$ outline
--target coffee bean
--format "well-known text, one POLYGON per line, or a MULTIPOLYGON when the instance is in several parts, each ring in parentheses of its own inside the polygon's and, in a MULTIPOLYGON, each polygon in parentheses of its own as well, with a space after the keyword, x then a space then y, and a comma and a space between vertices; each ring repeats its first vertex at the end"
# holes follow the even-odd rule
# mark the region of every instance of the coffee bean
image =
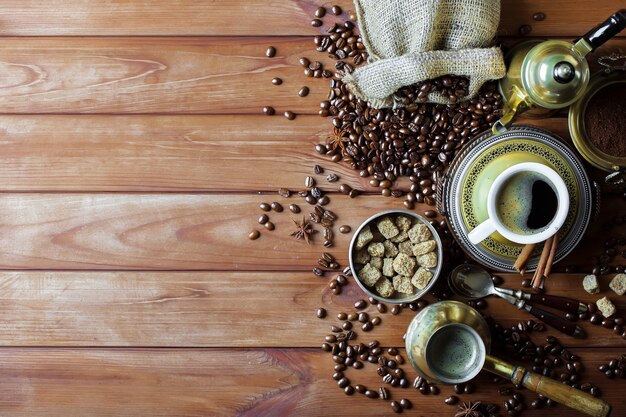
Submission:
POLYGON ((309 88, 305 86, 304 86, 298 91, 298 95, 301 97, 306 97, 309 93, 309 88))
POLYGON ((467 394, 472 394, 475 390, 475 389, 474 385, 470 382, 469 382, 465 384, 464 389, 464 393, 467 394))
POLYGON ((275 109, 273 107, 269 106, 264 106, 263 109, 263 113, 266 115, 274 115, 275 113, 275 109))
POLYGON ((400 404, 403 408, 404 409, 410 409, 412 408, 412 404, 410 400, 404 398, 400 400, 400 404))
POLYGON ((402 413, 403 410, 402 407, 399 402, 395 401, 391 401, 390 404, 390 405, 392 409, 395 413, 402 413))
POLYGON ((264 226, 267 230, 272 231, 275 229, 275 225, 271 222, 269 221, 265 223, 264 226))
POLYGON ((294 120, 296 117, 295 113, 294 113, 291 111, 286 111, 285 110, 284 115, 288 120, 294 120))
POLYGON ((271 206, 269 204, 265 203, 261 203, 259 206, 259 208, 263 211, 267 212, 271 210, 271 206))
POLYGON ((318 318, 322 319, 326 317, 327 313, 326 309, 320 307, 320 308, 317 309, 316 314, 318 318))
POLYGON ((309 67, 310 63, 309 59, 303 57, 299 59, 299 62, 302 67, 307 68, 309 67))
POLYGON ((339 228, 340 233, 346 234, 351 232, 351 227, 348 225, 341 225, 339 228))
POLYGON ((332 14, 336 15, 337 16, 341 14, 342 12, 342 8, 338 5, 333 5, 331 9, 332 14))
POLYGON ((301 212, 301 211, 300 207, 296 204, 291 204, 289 205, 289 209, 292 213, 296 214, 301 212))
POLYGON ((270 208, 276 212, 281 212, 283 211, 283 207, 280 203, 276 202, 272 202, 270 208))
POLYGON ((349 313, 347 317, 347 320, 352 321, 356 321, 358 318, 358 314, 356 313, 349 313))
POLYGON ((524 25, 520 26, 519 30, 518 30, 520 35, 527 35, 531 33, 532 29, 532 27, 531 26, 526 24, 527 25, 524 25))
POLYGON ((359 300, 357 300, 354 304, 354 308, 357 309, 363 309, 367 307, 367 303, 365 300, 361 299, 359 300))
POLYGON ((282 80, 281 78, 277 77, 276 77, 271 80, 272 84, 277 85, 281 85, 283 81, 282 80))
POLYGON ((375 326, 377 326, 381 324, 382 320, 379 316, 375 317, 371 320, 371 324, 375 326))
POLYGON ((401 310, 401 307, 397 305, 394 305, 391 309, 391 313, 392 315, 396 315, 400 314, 401 310))
POLYGON ((381 387, 379 390, 379 397, 385 400, 389 399, 390 395, 388 390, 384 387, 381 387))
POLYGON ((315 27, 319 27, 322 26, 323 23, 322 20, 316 18, 311 21, 311 26, 315 27))
POLYGON ((545 20, 546 16, 545 13, 541 12, 536 12, 538 13, 533 14, 532 18, 536 21, 541 21, 545 20))
POLYGON ((359 191, 355 189, 352 189, 348 194, 348 195, 350 198, 354 198, 358 196, 359 195, 359 191))
POLYGON ((253 231, 249 233, 248 238, 251 240, 255 240, 259 238, 260 236, 260 234, 258 230, 253 230, 253 231))
POLYGON ((332 173, 326 177, 326 180, 329 182, 336 182, 339 178, 336 174, 332 173))
POLYGON ((352 191, 352 187, 346 184, 341 184, 339 188, 339 191, 343 194, 347 195, 352 191))
POLYGON ((424 216, 428 218, 432 218, 436 217, 437 213, 435 211, 431 210, 427 210, 424 212, 424 216))
POLYGON ((258 218, 258 223, 262 225, 268 222, 269 220, 269 218, 265 213, 258 218))
POLYGON ((383 314, 387 312, 387 306, 385 304, 381 303, 380 303, 376 306, 379 313, 383 314))
POLYGON ((314 177, 308 176, 305 179, 305 183, 304 183, 306 188, 311 188, 315 186, 316 184, 314 177))
POLYGON ((266 53, 266 57, 270 57, 270 58, 275 56, 276 55, 276 51, 275 47, 271 46, 267 48, 266 53))
POLYGON ((312 269, 313 274, 319 277, 321 277, 325 275, 324 271, 319 268, 316 267, 312 269))
POLYGON ((327 195, 323 195, 317 199, 317 203, 322 206, 329 204, 330 200, 328 196, 327 195))
POLYGON ((522 287, 525 288, 530 288, 531 286, 531 279, 524 279, 521 284, 522 287))
POLYGON ((457 396, 452 395, 452 396, 447 397, 444 401, 445 404, 450 405, 455 405, 458 403, 459 399, 457 396))
POLYGON ((315 13, 314 13, 317 18, 321 18, 325 16, 326 12, 326 9, 323 7, 318 7, 315 11, 315 13))
POLYGON ((377 392, 372 390, 366 389, 364 393, 365 396, 372 399, 376 399, 378 398, 378 394, 377 392))

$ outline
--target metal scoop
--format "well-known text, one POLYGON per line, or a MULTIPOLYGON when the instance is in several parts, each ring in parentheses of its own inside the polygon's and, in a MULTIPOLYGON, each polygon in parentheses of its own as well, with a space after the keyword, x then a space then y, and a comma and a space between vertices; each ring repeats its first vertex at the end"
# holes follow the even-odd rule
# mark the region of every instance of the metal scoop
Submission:
POLYGON ((519 290, 499 288, 494 285, 490 274, 480 267, 467 264, 462 264, 455 268, 448 277, 449 284, 453 292, 466 299, 476 299, 491 295, 495 295, 522 309, 527 311, 545 323, 564 333, 576 337, 585 337, 582 328, 567 320, 547 311, 531 306, 526 302, 545 305, 573 314, 581 313, 587 310, 585 305, 575 300, 564 297, 525 293, 519 290))

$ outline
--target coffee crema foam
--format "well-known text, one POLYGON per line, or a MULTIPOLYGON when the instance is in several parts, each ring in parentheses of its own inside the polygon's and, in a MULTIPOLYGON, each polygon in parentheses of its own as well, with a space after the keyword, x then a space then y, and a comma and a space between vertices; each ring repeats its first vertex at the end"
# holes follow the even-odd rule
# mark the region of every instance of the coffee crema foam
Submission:
POLYGON ((557 195, 550 182, 544 175, 533 172, 521 172, 514 175, 503 184, 496 198, 496 210, 499 219, 505 227, 515 234, 528 235, 540 233, 547 229, 556 212, 558 206, 557 195))

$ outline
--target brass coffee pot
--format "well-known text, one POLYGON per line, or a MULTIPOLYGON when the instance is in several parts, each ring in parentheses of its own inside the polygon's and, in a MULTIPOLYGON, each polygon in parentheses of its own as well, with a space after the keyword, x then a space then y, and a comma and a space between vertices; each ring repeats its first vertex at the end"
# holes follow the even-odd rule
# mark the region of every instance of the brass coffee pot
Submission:
POLYGON ((525 41, 515 46, 505 57, 508 68, 506 76, 499 83, 499 90, 504 100, 503 115, 493 126, 493 133, 497 134, 506 130, 520 113, 527 112, 528 116, 540 117, 549 115, 553 110, 567 107, 578 100, 584 93, 589 82, 590 72, 585 56, 617 34, 626 27, 626 8, 618 11, 573 43, 560 40, 525 41))

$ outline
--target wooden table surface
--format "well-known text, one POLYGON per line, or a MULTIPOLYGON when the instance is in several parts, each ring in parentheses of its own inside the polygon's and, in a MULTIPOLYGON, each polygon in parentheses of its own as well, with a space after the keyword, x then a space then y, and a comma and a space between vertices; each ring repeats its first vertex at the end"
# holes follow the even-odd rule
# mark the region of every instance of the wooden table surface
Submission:
MULTIPOLYGON (((260 201, 289 203, 275 193, 279 186, 299 190, 315 163, 341 175, 342 181, 367 192, 367 183, 346 166, 333 164, 312 150, 330 132, 330 120, 317 117, 318 102, 327 95, 328 81, 305 79, 297 62, 300 56, 329 60, 314 51, 311 36, 322 31, 309 25, 314 10, 321 2, 308 0, 153 0, 148 2, 115 0, 1 0, 0 5, 0 177, 0 416, 302 416, 389 415, 394 413, 384 401, 344 395, 331 378, 333 362, 319 347, 337 312, 349 311, 362 294, 353 282, 338 296, 331 295, 326 280, 315 277, 309 272, 324 248, 292 240, 290 214, 271 214, 277 229, 252 242, 246 236, 256 225, 260 201), (299 114, 295 121, 261 115, 264 104, 299 114), (318 306, 327 307, 330 316, 323 322, 314 315, 318 306), (303 84, 311 87, 311 95, 301 99, 296 93, 303 84), (264 57, 269 44, 279 51, 274 59, 264 57), (285 80, 280 87, 269 83, 275 75, 285 80)), ((505 42, 514 42, 521 24, 532 24, 532 36, 573 39, 626 5, 626 1, 504 0, 500 33, 505 42), (548 17, 542 22, 532 22, 532 14, 541 11, 548 17)), ((626 416, 625 381, 610 381, 596 370, 597 365, 626 352, 626 340, 587 322, 588 339, 559 338, 586 364, 585 380, 598 385, 617 416, 626 416)), ((606 193, 601 219, 591 226, 581 246, 564 262, 590 270, 590 254, 603 252, 604 221, 626 213, 622 195, 606 193)), ((357 227, 366 217, 383 209, 401 208, 401 201, 371 193, 352 200, 333 193, 330 208, 340 216, 339 223, 357 227)), ((408 416, 454 415, 455 409, 442 404, 452 388, 443 386, 441 396, 423 396, 411 388, 402 394, 415 404, 408 416)), ((368 335, 387 346, 402 346, 402 336, 413 314, 408 309, 398 316, 382 315, 383 323, 368 335)), ((581 290, 581 273, 551 275, 547 291, 591 302, 597 299, 581 290)), ((510 325, 528 316, 498 300, 490 300, 488 314, 510 325)), ((477 392, 462 399, 503 402, 489 376, 480 376, 477 392)), ((381 383, 372 366, 349 374, 353 381, 377 388, 381 383)), ((533 122, 567 138, 567 120, 563 115, 533 122)), ((339 235, 331 252, 345 265, 349 235, 339 235)), ((561 407, 525 413, 540 416, 571 416, 571 410, 561 407)), ((602 51, 626 51, 626 37, 611 40, 602 51)), ((626 313, 625 301, 607 289, 608 277, 602 277, 604 292, 626 313)), ((506 286, 520 288, 520 276, 504 275, 506 286)), ((354 9, 348 0, 339 1, 344 10, 354 9)), ((622 225, 612 234, 626 233, 622 225)))

